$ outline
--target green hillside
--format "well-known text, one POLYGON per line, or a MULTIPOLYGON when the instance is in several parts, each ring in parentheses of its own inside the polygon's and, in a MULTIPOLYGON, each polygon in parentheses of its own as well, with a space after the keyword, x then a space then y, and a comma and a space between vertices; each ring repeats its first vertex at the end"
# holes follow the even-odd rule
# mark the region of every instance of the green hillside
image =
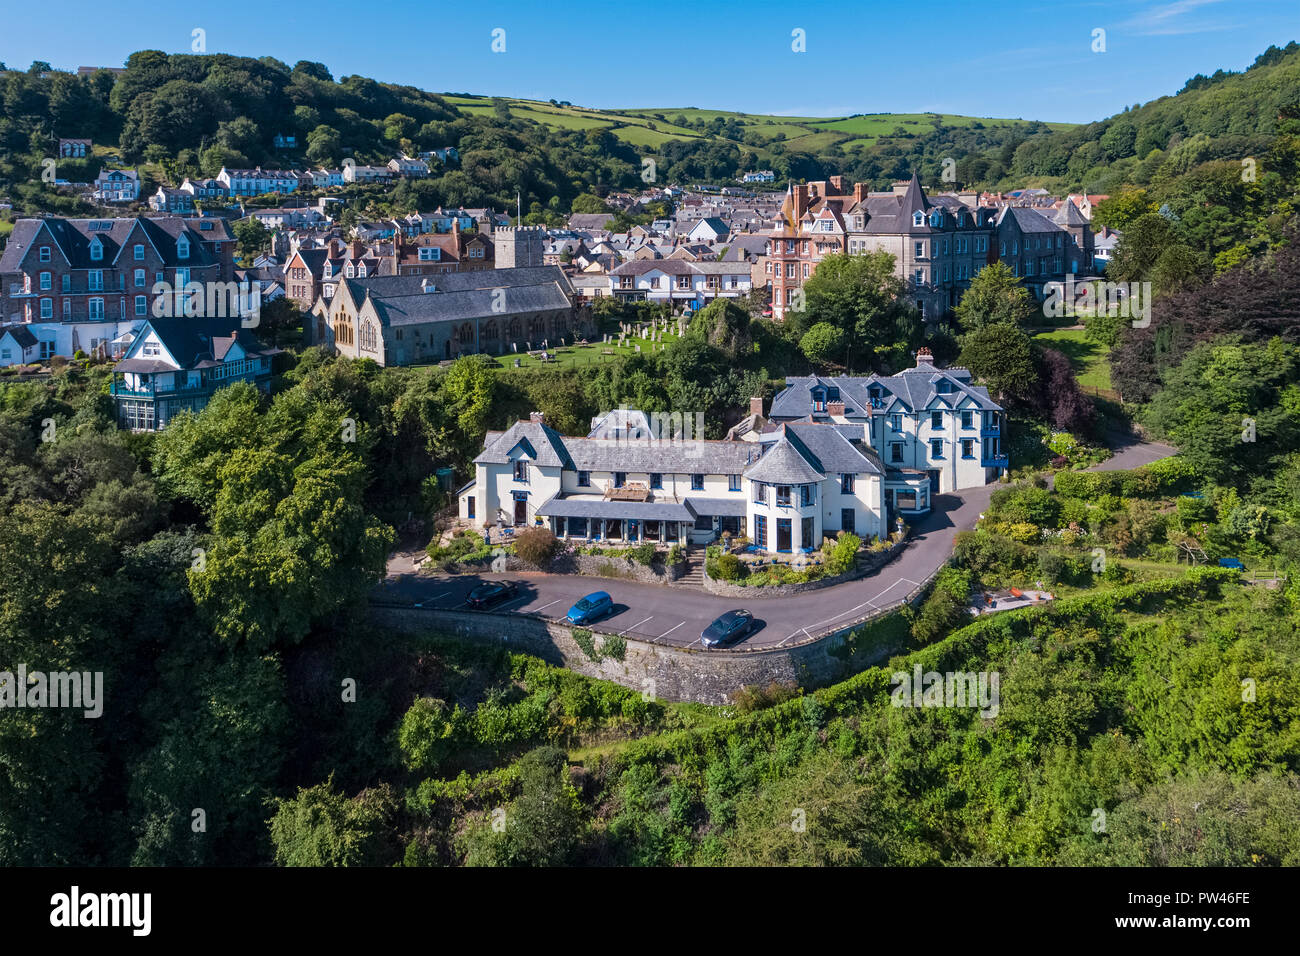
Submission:
POLYGON ((770 147, 779 142, 787 150, 818 152, 835 146, 853 152, 876 144, 881 138, 922 136, 944 128, 1015 130, 1062 130, 1072 128, 1070 123, 1037 123, 1020 119, 994 118, 932 113, 891 113, 861 114, 845 117, 804 117, 680 107, 599 109, 518 98, 498 98, 460 94, 445 94, 442 99, 467 115, 488 117, 497 113, 497 103, 504 103, 512 118, 536 122, 557 130, 609 129, 619 140, 638 147, 657 147, 670 140, 724 139, 751 148, 759 158, 770 154, 770 147))

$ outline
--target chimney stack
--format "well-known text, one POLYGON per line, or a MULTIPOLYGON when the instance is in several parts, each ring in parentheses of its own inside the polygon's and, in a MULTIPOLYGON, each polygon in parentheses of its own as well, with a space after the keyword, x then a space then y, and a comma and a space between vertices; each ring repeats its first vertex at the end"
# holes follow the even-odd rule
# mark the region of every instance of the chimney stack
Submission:
POLYGON ((853 190, 853 194, 855 203, 860 203, 867 197, 869 190, 869 184, 865 183, 855 183, 853 190))
POLYGON ((843 194, 843 175, 836 174, 829 177, 829 184, 831 189, 827 191, 837 195, 843 194))
POLYGON ((530 414, 530 422, 536 424, 545 424, 545 413, 538 411, 532 411, 530 414))
POLYGON ((763 415, 764 402, 762 396, 752 396, 749 401, 749 411, 751 415, 762 417, 763 415))
POLYGON ((924 365, 933 367, 934 359, 931 350, 927 347, 922 346, 918 351, 916 357, 918 368, 924 365))
POLYGON ((840 401, 827 402, 827 413, 832 418, 841 418, 845 416, 845 404, 842 400, 840 401))

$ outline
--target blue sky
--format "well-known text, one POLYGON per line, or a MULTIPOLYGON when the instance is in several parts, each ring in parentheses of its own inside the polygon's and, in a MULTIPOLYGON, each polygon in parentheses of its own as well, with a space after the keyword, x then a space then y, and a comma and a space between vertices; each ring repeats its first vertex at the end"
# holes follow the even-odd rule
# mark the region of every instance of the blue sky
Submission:
POLYGON ((138 48, 189 53, 194 28, 206 30, 207 51, 321 61, 338 77, 353 73, 441 92, 467 92, 562 100, 594 107, 694 107, 800 115, 927 111, 1067 121, 1090 121, 1177 90, 1194 73, 1245 69, 1266 46, 1300 39, 1300 4, 1292 0, 963 0, 913 0, 907 3, 749 0, 712 3, 695 0, 563 5, 541 2, 447 3, 436 0, 397 0, 241 5, 198 2, 170 8, 135 0, 23 3, 7 0, 0 61, 19 69, 40 58, 59 68, 120 64, 138 48), (492 52, 492 30, 505 30, 505 53, 492 52), (794 30, 804 30, 806 52, 792 51, 794 30), (1105 30, 1105 52, 1093 52, 1094 30, 1105 30))

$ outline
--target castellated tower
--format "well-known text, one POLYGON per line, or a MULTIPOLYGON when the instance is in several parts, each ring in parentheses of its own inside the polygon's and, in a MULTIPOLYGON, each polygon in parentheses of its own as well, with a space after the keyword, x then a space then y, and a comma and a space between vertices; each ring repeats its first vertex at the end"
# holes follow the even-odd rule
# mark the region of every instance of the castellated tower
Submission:
POLYGON ((539 225, 532 227, 499 227, 493 232, 495 268, 538 267, 543 266, 544 230, 539 225))

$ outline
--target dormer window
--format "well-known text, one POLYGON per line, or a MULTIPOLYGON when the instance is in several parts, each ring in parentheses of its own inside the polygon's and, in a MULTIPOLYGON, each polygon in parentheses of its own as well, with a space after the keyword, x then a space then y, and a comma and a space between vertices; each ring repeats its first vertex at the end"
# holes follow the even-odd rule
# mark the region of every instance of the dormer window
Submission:
POLYGON ((177 242, 177 257, 183 260, 188 259, 190 254, 190 245, 189 241, 185 236, 181 236, 177 242))
POLYGON ((941 227, 943 224, 943 216, 941 211, 936 211, 931 217, 931 226, 936 227, 941 227))
POLYGON ((90 259, 93 261, 101 261, 103 257, 103 247, 101 242, 96 238, 90 242, 90 259))
POLYGON ((918 211, 913 214, 913 225, 919 227, 924 225, 924 215, 922 211, 918 211))

